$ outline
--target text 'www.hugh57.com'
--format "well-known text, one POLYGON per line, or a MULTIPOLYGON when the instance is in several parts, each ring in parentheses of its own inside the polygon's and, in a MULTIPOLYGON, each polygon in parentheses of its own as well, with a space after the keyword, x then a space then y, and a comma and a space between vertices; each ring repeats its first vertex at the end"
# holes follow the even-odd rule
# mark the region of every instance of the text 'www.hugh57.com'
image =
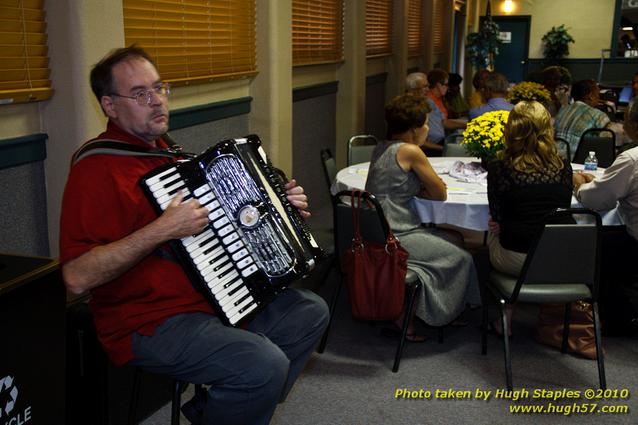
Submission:
POLYGON ((424 388, 413 389, 407 388, 396 388, 394 392, 394 398, 398 400, 434 400, 441 401, 464 400, 475 400, 486 402, 493 400, 504 400, 512 402, 508 405, 510 414, 553 414, 566 416, 588 414, 629 414, 630 410, 628 405, 623 402, 631 397, 628 389, 597 389, 573 390, 565 388, 560 390, 538 389, 528 389, 524 388, 516 390, 492 389, 486 389, 476 388, 472 390, 467 389, 459 390, 451 388, 428 389, 424 388))

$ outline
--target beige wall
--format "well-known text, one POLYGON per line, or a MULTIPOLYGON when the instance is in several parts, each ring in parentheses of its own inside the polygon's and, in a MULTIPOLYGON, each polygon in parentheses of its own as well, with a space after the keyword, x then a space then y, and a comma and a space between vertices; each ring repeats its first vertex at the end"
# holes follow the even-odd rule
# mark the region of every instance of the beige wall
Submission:
MULTIPOLYGON (((586 58, 600 58, 602 49, 609 49, 611 45, 611 38, 616 0, 513 0, 516 7, 512 15, 532 15, 529 54, 529 58, 543 58, 541 37, 554 26, 565 25, 575 41, 570 47, 569 59, 586 58)), ((491 1, 493 15, 505 15, 501 8, 503 0, 491 1)), ((482 0, 481 16, 485 14, 485 8, 486 0, 482 0)))
MULTIPOLYGON (((405 40, 405 26, 397 24, 401 36, 394 39, 395 56, 370 60, 365 60, 365 2, 346 1, 344 52, 345 62, 319 66, 291 67, 291 0, 257 0, 258 40, 258 77, 248 79, 176 88, 172 91, 171 110, 248 96, 253 96, 250 118, 251 131, 257 132, 268 141, 266 148, 273 160, 286 171, 292 169, 292 92, 294 88, 339 81, 339 91, 337 95, 337 141, 363 131, 365 108, 365 76, 388 72, 388 95, 402 91, 407 62, 405 40)), ((0 106, 0 139, 45 132, 49 135, 46 169, 49 235, 52 255, 57 254, 59 211, 70 156, 83 142, 103 131, 106 121, 90 90, 88 75, 91 66, 112 49, 124 45, 122 0, 57 0, 45 2, 47 16, 52 77, 55 94, 51 100, 36 104, 0 106)), ((346 149, 340 144, 336 154, 339 164, 345 163, 346 149)), ((427 48, 423 58, 411 60, 410 64, 431 63, 427 48)), ((405 14, 407 0, 402 0, 396 4, 396 13, 405 14)), ((432 8, 429 0, 425 7, 432 8)))
POLYGON ((40 120, 39 103, 33 104, 26 104, 4 105, 0 106, 0 139, 12 138, 41 132, 40 120))

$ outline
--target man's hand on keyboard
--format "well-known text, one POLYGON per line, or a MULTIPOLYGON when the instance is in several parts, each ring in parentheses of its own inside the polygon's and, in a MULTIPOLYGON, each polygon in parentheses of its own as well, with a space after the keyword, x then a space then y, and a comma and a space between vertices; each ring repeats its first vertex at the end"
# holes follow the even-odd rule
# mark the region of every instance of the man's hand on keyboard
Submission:
POLYGON ((158 218, 158 224, 162 226, 161 229, 165 231, 169 239, 177 239, 196 234, 202 231, 208 223, 208 210, 200 205, 199 201, 192 199, 186 202, 182 203, 183 195, 180 190, 175 196, 167 207, 163 214, 158 218))

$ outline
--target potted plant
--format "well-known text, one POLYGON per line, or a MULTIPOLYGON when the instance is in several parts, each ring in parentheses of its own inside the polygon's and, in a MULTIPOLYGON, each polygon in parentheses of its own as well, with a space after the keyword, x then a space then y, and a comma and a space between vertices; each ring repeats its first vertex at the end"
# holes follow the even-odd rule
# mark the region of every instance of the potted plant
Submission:
POLYGON ((463 140, 461 143, 469 154, 481 159, 481 163, 486 170, 487 168, 487 163, 495 158, 497 153, 504 148, 504 143, 503 139, 505 126, 509 116, 509 111, 490 111, 468 122, 466 129, 463 134, 463 140))
POLYGON ((536 101, 548 105, 551 101, 551 94, 542 84, 529 81, 523 81, 523 82, 516 84, 509 92, 506 99, 509 103, 515 104, 521 101, 536 101))
POLYGON ((477 69, 483 69, 494 70, 494 58, 499 52, 498 47, 501 42, 499 38, 499 27, 493 20, 488 18, 482 24, 479 32, 472 33, 468 34, 466 42, 466 52, 469 62, 477 69))
POLYGON ((561 25, 557 27, 553 27, 541 38, 544 45, 543 49, 543 53, 548 63, 552 64, 557 63, 563 58, 569 55, 569 43, 574 43, 574 39, 568 32, 564 25, 561 25))

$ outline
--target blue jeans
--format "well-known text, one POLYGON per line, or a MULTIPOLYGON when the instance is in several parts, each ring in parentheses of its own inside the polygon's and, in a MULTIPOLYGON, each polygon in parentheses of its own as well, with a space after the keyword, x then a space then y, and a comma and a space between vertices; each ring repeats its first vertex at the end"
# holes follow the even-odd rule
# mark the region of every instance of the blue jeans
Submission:
POLYGON ((245 330, 224 326, 217 317, 203 313, 187 313, 174 316, 158 327, 152 336, 133 335, 133 349, 135 357, 131 364, 152 372, 195 384, 210 384, 203 424, 268 424, 278 402, 284 399, 309 358, 327 326, 329 314, 325 301, 313 292, 302 289, 287 289, 255 316, 245 330))

